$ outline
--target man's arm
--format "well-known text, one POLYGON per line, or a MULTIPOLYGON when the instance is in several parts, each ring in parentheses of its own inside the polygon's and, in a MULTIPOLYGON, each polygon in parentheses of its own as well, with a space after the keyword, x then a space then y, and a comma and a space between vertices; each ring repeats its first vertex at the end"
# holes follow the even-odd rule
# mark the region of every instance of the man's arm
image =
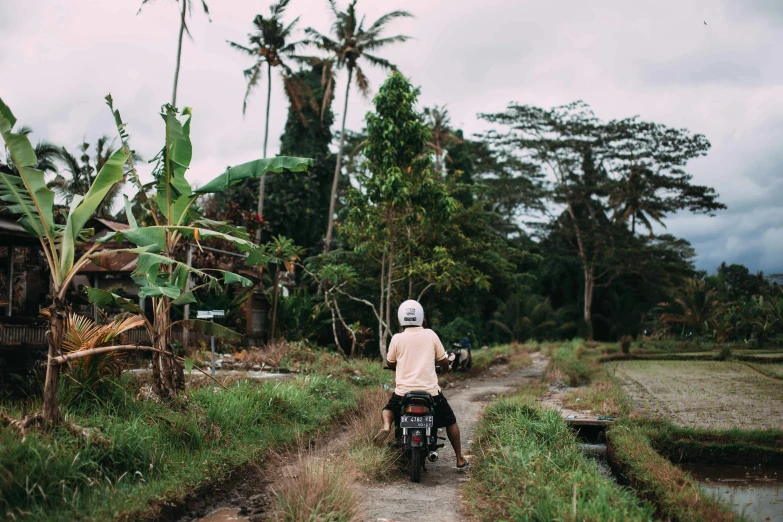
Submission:
POLYGON ((442 372, 444 373, 448 373, 450 368, 450 362, 448 358, 447 357, 445 358, 435 362, 440 366, 442 372))
POLYGON ((393 371, 396 371, 397 362, 389 362, 387 359, 387 364, 386 369, 393 371))

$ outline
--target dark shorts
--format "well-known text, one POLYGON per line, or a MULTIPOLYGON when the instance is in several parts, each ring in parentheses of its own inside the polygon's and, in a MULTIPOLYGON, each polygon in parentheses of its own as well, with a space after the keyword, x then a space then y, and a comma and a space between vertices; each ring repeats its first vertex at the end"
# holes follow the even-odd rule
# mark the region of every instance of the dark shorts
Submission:
MULTIPOLYGON (((457 421, 453 411, 442 392, 433 397, 435 403, 434 428, 447 428, 457 423, 457 421)), ((401 410, 402 396, 393 393, 385 407, 382 409, 392 411, 395 415, 395 422, 399 424, 398 420, 400 415, 401 410)))

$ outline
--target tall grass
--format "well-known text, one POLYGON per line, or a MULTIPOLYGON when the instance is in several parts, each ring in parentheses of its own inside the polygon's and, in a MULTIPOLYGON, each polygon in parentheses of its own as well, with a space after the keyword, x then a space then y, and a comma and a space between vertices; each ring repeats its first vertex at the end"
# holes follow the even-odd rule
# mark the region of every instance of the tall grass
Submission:
POLYGON ((547 382, 564 381, 574 387, 588 384, 594 376, 600 373, 601 369, 596 360, 595 354, 590 351, 581 340, 576 339, 558 346, 552 351, 546 377, 547 382))
POLYGON ((652 520, 653 507, 637 499, 629 492, 599 473, 595 465, 582 454, 574 435, 565 424, 558 413, 541 409, 530 396, 519 395, 493 401, 487 408, 478 429, 473 451, 477 456, 472 477, 463 490, 472 515, 482 521, 515 520, 601 521, 652 520))
MULTIPOLYGON (((23 442, 11 428, 0 428, 0 519, 19 520, 106 520, 124 516, 137 516, 164 501, 177 501, 189 490, 221 476, 237 466, 260 457, 280 444, 294 442, 299 435, 328 426, 335 416, 354 408, 363 390, 374 387, 393 376, 390 372, 381 373, 377 363, 365 361, 327 363, 319 361, 324 355, 316 352, 312 364, 321 371, 285 382, 241 381, 230 386, 228 391, 208 386, 189 390, 186 398, 168 403, 135 400, 141 384, 127 375, 119 380, 105 382, 91 395, 72 402, 65 408, 68 419, 78 425, 98 430, 107 442, 87 441, 63 428, 32 432, 23 442)), ((18 415, 22 407, 29 409, 31 404, 5 403, 1 407, 7 414, 18 415)))
POLYGON ((299 465, 295 475, 286 475, 278 483, 275 490, 277 506, 272 518, 278 522, 349 522, 358 521, 359 503, 356 492, 350 487, 352 480, 346 468, 321 460, 309 459, 299 465))

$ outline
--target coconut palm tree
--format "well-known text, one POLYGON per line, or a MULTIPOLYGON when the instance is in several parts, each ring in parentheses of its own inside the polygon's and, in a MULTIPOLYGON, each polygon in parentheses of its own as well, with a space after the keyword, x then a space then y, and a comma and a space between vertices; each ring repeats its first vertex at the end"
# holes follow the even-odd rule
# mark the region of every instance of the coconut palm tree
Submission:
MULTIPOLYGON (((254 59, 255 63, 243 72, 248 83, 243 103, 243 116, 246 111, 249 96, 262 78, 266 65, 267 89, 265 127, 263 149, 263 157, 267 158, 267 151, 272 81, 272 69, 280 66, 283 70, 283 81, 291 99, 301 99, 297 92, 301 89, 301 82, 298 83, 291 79, 292 71, 286 60, 301 61, 307 59, 296 54, 296 49, 305 42, 300 41, 288 42, 300 17, 286 26, 282 23, 281 18, 291 0, 280 0, 270 7, 271 16, 256 15, 253 21, 256 31, 248 34, 249 46, 244 46, 235 42, 227 41, 231 47, 254 59)), ((257 214, 263 215, 265 177, 262 176, 259 181, 257 214)), ((261 228, 256 231, 256 239, 260 242, 261 228)))
MULTIPOLYGON (((57 167, 56 161, 59 153, 59 147, 46 141, 40 140, 33 149, 37 159, 37 163, 34 168, 45 173, 57 173, 57 167)), ((12 160, 8 148, 4 146, 4 158, 0 160, 0 171, 9 174, 18 175, 18 171, 16 165, 12 160)), ((26 136, 32 133, 32 128, 23 126, 18 129, 18 134, 26 136)))
MULTIPOLYGON (((175 0, 178 2, 182 1, 180 26, 179 30, 177 54, 171 106, 176 107, 176 102, 178 83, 178 78, 180 69, 182 49, 183 34, 187 33, 188 37, 192 38, 186 23, 186 13, 192 13, 192 8, 193 0, 175 0)), ((209 9, 205 0, 200 0, 204 13, 209 17, 209 9)), ((155 0, 142 0, 141 5, 137 14, 140 13, 143 6, 152 2, 155 0)))
POLYGON ((425 122, 430 129, 430 139, 427 144, 428 148, 435 154, 434 170, 439 173, 442 173, 445 163, 445 159, 449 159, 446 150, 447 146, 463 143, 462 139, 452 133, 450 115, 446 106, 436 107, 424 109, 425 122))
MULTIPOLYGON (((72 154, 64 147, 58 149, 57 158, 63 165, 64 171, 70 174, 69 178, 59 173, 55 179, 49 183, 48 187, 54 190, 64 199, 69 206, 74 196, 86 194, 98 173, 115 152, 112 139, 105 135, 96 140, 94 156, 90 156, 90 144, 85 140, 78 146, 79 156, 72 154)), ((123 181, 114 184, 96 210, 96 216, 108 219, 113 219, 111 211, 121 190, 123 181)))
POLYGON ((631 232, 635 233, 636 220, 639 220, 649 232, 652 238, 652 226, 651 219, 665 228, 663 221, 665 213, 662 203, 656 195, 656 191, 648 177, 649 171, 638 167, 632 167, 629 172, 616 185, 609 198, 609 204, 614 210, 614 220, 625 224, 631 218, 631 232))
POLYGON ((706 330, 710 324, 724 309, 725 305, 720 302, 716 290, 708 288, 706 281, 698 279, 690 279, 670 306, 670 310, 662 314, 659 319, 663 324, 678 324, 698 334, 706 330))
MULTIPOLYGON (((382 32, 391 21, 404 17, 413 17, 406 11, 396 10, 383 15, 365 29, 364 18, 357 17, 356 8, 357 0, 352 0, 345 11, 338 10, 335 0, 328 0, 334 19, 331 31, 332 37, 325 35, 310 27, 305 30, 313 44, 329 54, 337 68, 347 68, 348 75, 338 152, 331 193, 330 205, 324 249, 327 253, 331 246, 337 190, 345 136, 345 124, 351 83, 355 74, 357 87, 364 96, 369 94, 369 82, 360 65, 360 60, 385 69, 397 70, 395 65, 373 53, 393 43, 405 42, 410 38, 402 34, 389 37, 382 37, 382 32)), ((329 71, 327 93, 323 100, 325 104, 330 101, 333 90, 334 77, 329 71)))

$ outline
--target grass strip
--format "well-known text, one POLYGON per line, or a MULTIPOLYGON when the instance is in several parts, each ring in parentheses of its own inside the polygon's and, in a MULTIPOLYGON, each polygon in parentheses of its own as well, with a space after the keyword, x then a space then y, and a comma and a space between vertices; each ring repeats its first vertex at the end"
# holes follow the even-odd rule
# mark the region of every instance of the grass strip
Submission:
POLYGON ((641 497, 655 504, 660 518, 667 518, 681 522, 722 521, 734 521, 736 516, 729 506, 725 505, 703 493, 697 483, 687 474, 658 453, 653 447, 644 427, 628 421, 622 421, 607 431, 608 443, 608 457, 613 470, 627 479, 641 497))
MULTIPOLYGON (((228 391, 206 385, 186 391, 187 397, 165 403, 137 399, 142 384, 132 377, 106 381, 89 394, 75 394, 78 399, 63 406, 69 420, 81 426, 97 429, 108 442, 87 442, 67 430, 33 431, 23 441, 9 428, 0 428, 0 519, 48 521, 65 520, 105 520, 153 515, 157 506, 181 500, 189 492, 219 479, 238 466, 261 459, 271 451, 330 425, 334 418, 356 407, 358 398, 368 389, 389 382, 392 374, 381 369, 375 361, 346 361, 327 353, 299 347, 290 356, 289 364, 298 363, 314 373, 284 382, 240 381, 231 385, 228 391)), ((33 409, 36 404, 5 403, 0 408, 10 415, 20 417, 22 407, 33 409)))
POLYGON ((594 463, 582 454, 575 437, 557 412, 543 410, 533 402, 537 390, 529 390, 525 393, 499 399, 489 404, 479 425, 474 443, 473 473, 463 492, 472 515, 482 521, 516 520, 601 521, 652 520, 653 508, 600 473, 594 463))
POLYGON ((742 430, 738 429, 720 430, 711 430, 680 427, 662 420, 634 420, 635 428, 645 436, 656 451, 673 462, 700 463, 698 462, 743 465, 778 467, 783 466, 783 432, 776 430, 742 430))

